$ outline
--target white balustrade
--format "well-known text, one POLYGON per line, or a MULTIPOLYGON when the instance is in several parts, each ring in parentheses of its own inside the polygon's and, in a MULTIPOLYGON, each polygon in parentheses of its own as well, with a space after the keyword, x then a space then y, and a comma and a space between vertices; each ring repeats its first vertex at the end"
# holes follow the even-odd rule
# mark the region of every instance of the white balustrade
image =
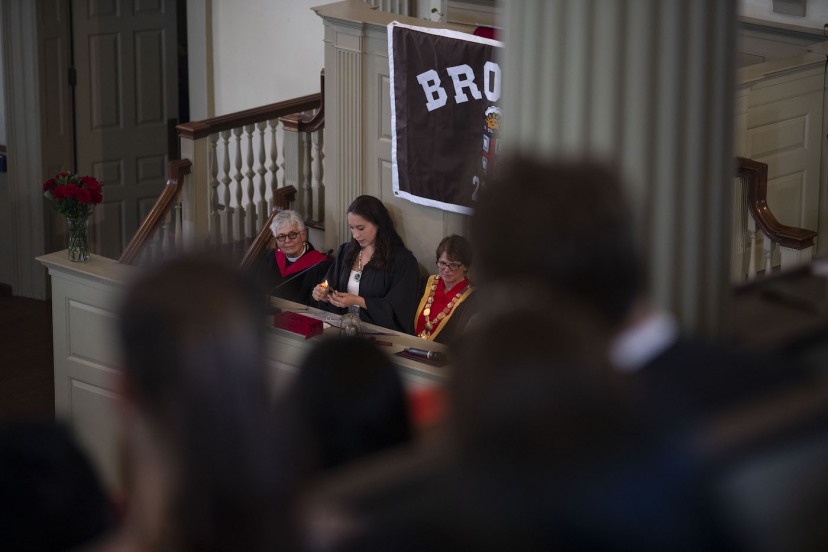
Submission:
POLYGON ((182 156, 192 162, 192 176, 188 184, 204 191, 185 190, 186 203, 181 224, 189 230, 185 238, 189 243, 219 246, 234 253, 246 250, 261 230, 274 206, 274 197, 278 189, 292 184, 300 195, 291 206, 308 220, 319 220, 323 214, 318 209, 320 193, 325 193, 321 167, 322 153, 321 129, 311 135, 295 130, 312 118, 321 105, 321 94, 315 94, 204 121, 180 125, 182 156), (293 115, 296 123, 288 129, 281 119, 293 115))

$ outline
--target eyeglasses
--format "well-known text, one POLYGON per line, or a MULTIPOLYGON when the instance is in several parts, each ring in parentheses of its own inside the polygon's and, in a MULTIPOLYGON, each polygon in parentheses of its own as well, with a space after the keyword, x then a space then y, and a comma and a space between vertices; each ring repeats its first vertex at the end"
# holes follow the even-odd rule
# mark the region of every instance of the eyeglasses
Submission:
POLYGON ((288 238, 292 240, 296 239, 298 237, 299 233, 294 231, 292 231, 286 234, 279 234, 275 236, 276 241, 279 242, 283 242, 288 238))
POLYGON ((458 270, 464 263, 458 262, 446 262, 441 260, 436 262, 438 267, 441 271, 446 268, 453 272, 458 270))

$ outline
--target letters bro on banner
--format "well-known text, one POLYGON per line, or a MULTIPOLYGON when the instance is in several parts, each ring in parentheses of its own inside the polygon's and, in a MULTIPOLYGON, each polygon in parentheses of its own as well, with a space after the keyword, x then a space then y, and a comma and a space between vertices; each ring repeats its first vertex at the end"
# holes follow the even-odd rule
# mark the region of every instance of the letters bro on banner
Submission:
POLYGON ((495 60, 497 48, 503 47, 500 42, 450 30, 414 27, 394 22, 388 25, 388 41, 391 88, 392 126, 392 182, 395 195, 413 202, 459 213, 471 214, 479 189, 485 186, 487 175, 491 175, 500 146, 499 139, 501 83, 501 69, 495 60))

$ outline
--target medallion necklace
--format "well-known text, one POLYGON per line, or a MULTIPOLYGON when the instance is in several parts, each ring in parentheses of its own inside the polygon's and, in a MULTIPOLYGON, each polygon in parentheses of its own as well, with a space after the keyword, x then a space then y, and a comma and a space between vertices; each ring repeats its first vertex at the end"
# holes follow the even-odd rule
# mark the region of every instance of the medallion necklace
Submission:
POLYGON ((425 329, 417 336, 426 339, 430 337, 432 331, 437 324, 449 315, 455 305, 463 293, 469 285, 469 281, 460 289, 441 312, 433 319, 428 319, 431 312, 431 307, 440 278, 438 276, 432 284, 430 290, 423 313, 425 321, 425 329))

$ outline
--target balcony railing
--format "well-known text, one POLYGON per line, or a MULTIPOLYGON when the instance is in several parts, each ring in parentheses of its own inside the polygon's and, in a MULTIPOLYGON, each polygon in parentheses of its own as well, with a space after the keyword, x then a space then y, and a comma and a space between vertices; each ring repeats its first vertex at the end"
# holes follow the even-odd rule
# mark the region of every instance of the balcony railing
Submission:
POLYGON ((781 224, 775 217, 767 203, 767 186, 768 168, 767 164, 739 156, 738 161, 734 207, 733 241, 734 245, 732 277, 734 282, 754 279, 759 275, 769 275, 773 270, 789 268, 811 261, 817 232, 812 230, 781 224))
MULTIPOLYGON (((121 262, 130 264, 152 259, 174 249, 197 247, 217 249, 240 258, 259 234, 274 208, 294 208, 305 218, 309 226, 321 228, 324 217, 324 185, 322 168, 324 141, 324 104, 321 92, 281 102, 178 126, 182 159, 188 169, 175 179, 174 192, 169 182, 155 206, 121 257, 121 262), (291 187, 296 193, 284 194, 279 191, 291 187)), ((320 84, 324 90, 324 74, 320 84)))

